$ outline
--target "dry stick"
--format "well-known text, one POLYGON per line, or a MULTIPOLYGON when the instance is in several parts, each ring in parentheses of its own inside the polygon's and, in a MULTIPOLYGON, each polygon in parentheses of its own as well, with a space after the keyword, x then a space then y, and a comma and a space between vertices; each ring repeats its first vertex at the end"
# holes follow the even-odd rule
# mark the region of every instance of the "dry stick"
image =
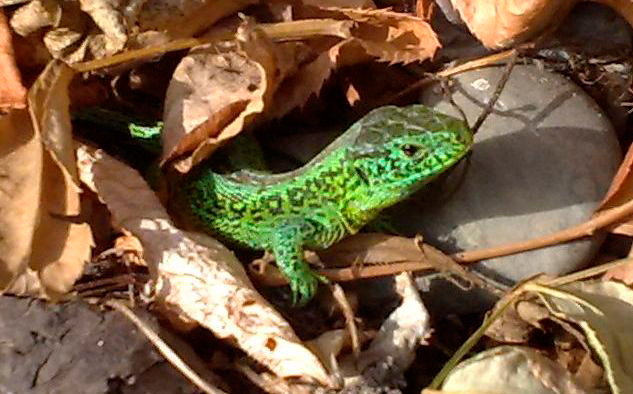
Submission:
POLYGON ((478 130, 491 112, 494 106, 498 100, 502 91, 505 86, 514 67, 518 58, 519 52, 515 50, 512 54, 506 68, 502 74, 500 81, 498 82, 495 90, 493 94, 487 103, 482 112, 479 116, 474 124, 471 129, 474 136, 478 130))
POLYGON ((494 321, 501 317, 501 316, 508 306, 512 305, 524 291, 522 286, 520 286, 512 291, 492 313, 488 316, 477 330, 468 338, 445 364, 441 370, 437 374, 427 388, 432 389, 439 389, 441 385, 449 374, 461 360, 477 343, 485 334, 486 330, 491 326, 494 321))
POLYGON ((592 267, 563 276, 544 280, 543 283, 548 286, 559 286, 574 282, 578 282, 582 280, 600 275, 612 269, 625 265, 632 264, 633 262, 633 258, 629 257, 617 260, 596 266, 592 267))
MULTIPOLYGON (((85 72, 112 66, 129 61, 159 56, 169 52, 187 49, 197 46, 235 38, 235 31, 228 30, 218 32, 203 38, 189 38, 177 39, 163 44, 122 52, 106 58, 77 63, 70 66, 78 72, 85 72)), ((297 40, 312 35, 335 36, 346 38, 350 33, 344 28, 348 25, 332 19, 308 19, 296 21, 264 24, 257 25, 272 39, 297 40)))
POLYGON ((150 327, 122 302, 115 300, 107 300, 105 304, 118 311, 131 321, 149 340, 165 358, 197 387, 203 392, 209 394, 225 394, 225 392, 208 384, 205 380, 189 367, 183 359, 161 339, 159 335, 154 331, 150 327))
POLYGON ((334 284, 330 286, 334 298, 338 305, 340 310, 343 314, 346 326, 351 339, 353 353, 356 358, 360 355, 361 348, 358 328, 356 322, 354 312, 341 286, 337 284, 334 284))
POLYGON ((516 49, 512 49, 469 61, 458 66, 449 68, 445 70, 436 73, 430 76, 425 77, 410 85, 405 89, 385 100, 386 103, 392 103, 420 89, 428 84, 437 80, 437 78, 445 78, 470 70, 490 65, 502 60, 512 57, 517 51, 516 49))
POLYGON ((477 250, 461 252, 450 256, 461 263, 472 262, 490 258, 514 254, 525 251, 553 245, 574 240, 580 238, 593 235, 595 231, 601 229, 633 215, 633 199, 617 207, 600 212, 590 220, 580 224, 546 236, 534 238, 530 240, 517 242, 495 247, 477 250))
POLYGON ((483 67, 488 66, 497 62, 514 56, 518 49, 511 49, 473 60, 462 64, 458 66, 447 69, 436 73, 435 76, 438 77, 447 77, 451 76, 470 70, 483 67))

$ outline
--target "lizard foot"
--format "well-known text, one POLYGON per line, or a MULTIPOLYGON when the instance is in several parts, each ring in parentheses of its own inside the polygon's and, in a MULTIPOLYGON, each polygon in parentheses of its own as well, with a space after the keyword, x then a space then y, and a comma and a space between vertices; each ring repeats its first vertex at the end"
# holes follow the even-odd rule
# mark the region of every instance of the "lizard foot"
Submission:
POLYGON ((292 294, 292 301, 295 306, 305 306, 313 297, 315 295, 318 288, 319 282, 324 283, 330 283, 325 276, 314 273, 308 266, 300 271, 293 273, 292 277, 288 277, 292 294))

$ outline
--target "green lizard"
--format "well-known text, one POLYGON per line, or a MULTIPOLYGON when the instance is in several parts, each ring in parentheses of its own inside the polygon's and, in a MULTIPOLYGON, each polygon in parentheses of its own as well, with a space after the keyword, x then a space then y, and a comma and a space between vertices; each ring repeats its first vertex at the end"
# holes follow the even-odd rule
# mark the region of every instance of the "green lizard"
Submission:
POLYGON ((466 154, 472 143, 472 135, 467 125, 458 119, 437 113, 422 105, 413 105, 406 107, 385 106, 374 110, 358 121, 308 163, 296 170, 280 174, 269 174, 244 170, 228 175, 220 175, 203 166, 196 169, 186 177, 179 191, 186 207, 206 231, 250 248, 272 251, 278 267, 289 282, 295 303, 299 295, 301 304, 307 302, 316 292, 321 277, 311 271, 303 256, 304 248, 317 249, 326 248, 345 237, 357 232, 383 209, 403 200, 455 163, 466 154))
POLYGON ((461 120, 438 113, 422 105, 411 105, 406 107, 385 106, 374 110, 359 120, 307 164, 291 172, 276 174, 243 170, 227 175, 218 174, 205 165, 198 166, 181 180, 176 194, 179 207, 185 210, 203 230, 221 238, 252 249, 272 251, 281 272, 288 279, 295 303, 304 304, 313 297, 320 281, 326 280, 313 272, 303 258, 303 249, 324 249, 345 237, 355 233, 377 216, 380 211, 408 197, 461 159, 472 146, 472 135, 467 125, 461 120))

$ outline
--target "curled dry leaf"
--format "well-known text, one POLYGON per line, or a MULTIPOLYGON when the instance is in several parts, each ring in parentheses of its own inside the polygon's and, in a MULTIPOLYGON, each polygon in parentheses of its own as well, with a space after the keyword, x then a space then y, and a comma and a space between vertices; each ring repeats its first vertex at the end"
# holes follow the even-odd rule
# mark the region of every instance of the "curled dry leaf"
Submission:
POLYGON ((57 26, 60 22, 62 13, 62 9, 58 2, 54 0, 33 0, 16 10, 11 17, 11 26, 15 32, 23 36, 26 36, 42 28, 53 26, 57 26))
POLYGON ((378 382, 386 376, 390 376, 394 373, 404 373, 408 368, 415 358, 417 347, 422 344, 427 344, 426 340, 431 336, 430 316, 420 298, 419 293, 412 278, 409 273, 401 273, 395 277, 395 285, 397 293, 402 297, 402 302, 389 316, 383 323, 368 349, 359 356, 356 364, 365 376, 370 376, 378 382))
MULTIPOLYGON (((544 318, 540 313, 542 307, 531 300, 519 299, 515 301, 506 308, 505 306, 509 299, 513 299, 516 295, 512 291, 497 301, 493 309, 490 314, 496 313, 499 308, 505 308, 501 315, 493 321, 486 331, 485 335, 499 342, 519 344, 526 343, 535 329, 535 326, 540 328, 538 321, 544 318)), ((548 313, 545 317, 549 317, 548 313)))
POLYGON ((75 223, 74 217, 80 215, 79 185, 72 138, 72 129, 69 112, 68 86, 75 72, 60 61, 53 61, 44 70, 29 91, 29 108, 36 132, 40 137, 45 149, 42 161, 42 194, 39 201, 40 218, 34 233, 30 266, 39 272, 44 288, 52 295, 58 295, 67 292, 82 273, 84 264, 89 260, 92 244, 92 234, 88 223, 75 223))
POLYGON ((39 217, 39 202, 40 198, 43 149, 39 136, 33 129, 28 113, 23 110, 14 110, 5 115, 0 115, 0 127, 2 131, 0 139, 0 191, 0 257, 0 291, 4 290, 21 274, 26 271, 29 263, 33 233, 39 217))
POLYGON ((303 0, 302 3, 307 6, 324 7, 329 7, 362 8, 376 8, 375 3, 371 0, 303 0))
POLYGON ((212 1, 186 0, 173 1, 168 0, 141 1, 142 7, 139 11, 137 19, 141 31, 153 30, 163 31, 170 37, 175 38, 192 36, 208 28, 224 17, 231 15, 257 2, 256 0, 216 0, 212 1))
POLYGON ((150 42, 163 42, 169 39, 191 36, 207 29, 219 20, 257 2, 253 0, 200 1, 196 0, 174 1, 169 0, 125 2, 102 0, 59 1, 53 0, 32 0, 18 9, 12 16, 11 25, 17 33, 25 36, 42 29, 50 29, 44 33, 44 41, 51 55, 71 63, 82 61, 90 54, 94 59, 110 56, 124 49, 128 43, 138 46, 148 42, 147 34, 151 36, 150 42))
MULTIPOLYGON (((79 184, 72 137, 72 127, 69 110, 69 95, 68 88, 75 73, 72 69, 60 61, 51 61, 29 90, 29 108, 36 130, 41 136, 42 142, 52 158, 64 173, 64 179, 71 182, 68 187, 74 187, 75 192, 79 192, 79 184)), ((79 206, 67 206, 67 212, 55 212, 64 215, 75 215, 79 213, 79 206)))
POLYGON ((339 65, 339 60, 343 58, 358 58, 358 53, 364 59, 370 58, 362 54, 357 43, 352 39, 346 39, 334 45, 325 51, 321 53, 313 60, 298 69, 296 73, 285 79, 275 95, 275 99, 271 108, 266 114, 267 117, 273 119, 282 117, 288 113, 293 109, 304 105, 312 95, 319 92, 325 82, 339 65))
POLYGON ((554 29, 557 23, 561 22, 578 0, 559 0, 555 1, 543 0, 451 0, 452 4, 472 33, 488 48, 501 48, 514 45, 541 34, 546 29, 554 29))
POLYGON ((588 342, 601 362, 605 370, 607 380, 613 393, 626 393, 633 392, 633 338, 630 334, 633 330, 633 319, 629 318, 633 313, 633 290, 623 284, 609 281, 587 281, 572 283, 553 289, 536 286, 532 288, 541 297, 552 314, 561 319, 577 325, 583 330, 588 342))
POLYGON ((562 367, 533 349, 513 346, 500 346, 481 353, 461 363, 453 369, 442 386, 442 391, 451 392, 521 393, 542 394, 566 393, 571 394, 586 394, 590 393, 581 386, 572 375, 562 367))
POLYGON ((300 376, 328 386, 329 379, 324 369, 315 356, 303 346, 289 325, 254 289, 241 264, 230 251, 218 242, 204 235, 180 231, 173 225, 157 197, 137 172, 102 152, 82 146, 78 151, 81 179, 93 189, 110 209, 115 227, 127 229, 140 239, 144 248, 145 259, 156 283, 157 293, 157 302, 185 321, 194 321, 210 330, 220 338, 232 340, 249 355, 280 377, 300 376))
POLYGON ((20 78, 20 74, 16 66, 12 43, 12 39, 7 20, 2 9, 0 9, 0 110, 9 108, 22 109, 26 107, 26 89, 22 84, 20 78))
POLYGON ((92 41, 93 53, 98 57, 115 54, 124 48, 128 38, 128 34, 126 24, 126 19, 123 13, 130 9, 127 7, 121 7, 121 3, 107 0, 79 0, 81 10, 88 14, 103 33, 97 34, 92 37, 92 41))
MULTIPOLYGON (((324 50, 320 48, 314 59, 298 68, 297 72, 284 80, 275 96, 274 105, 265 115, 269 118, 280 118, 296 107, 302 107, 313 94, 317 94, 335 69, 341 67, 355 64, 375 58, 379 61, 394 63, 406 63, 426 60, 432 57, 440 45, 438 40, 430 25, 423 20, 410 15, 384 10, 379 10, 332 7, 328 8, 306 7, 300 11, 303 17, 324 16, 341 20, 353 21, 356 25, 351 31, 351 37, 333 43, 324 50)), ((321 48, 323 43, 319 41, 321 48)))
POLYGON ((48 50, 53 57, 63 59, 70 62, 82 60, 85 56, 90 40, 85 36, 89 25, 89 17, 81 11, 78 2, 74 1, 59 2, 51 0, 35 0, 24 5, 15 12, 11 19, 11 25, 18 34, 25 36, 43 29, 48 29, 44 34, 43 41, 48 50))
POLYGON ((330 370, 336 370, 337 366, 336 360, 338 356, 344 349, 351 346, 351 337, 349 331, 344 329, 336 329, 324 332, 317 337, 305 343, 319 358, 324 365, 327 365, 330 370))
POLYGON ((330 266, 345 266, 352 262, 360 264, 383 264, 408 261, 414 261, 422 263, 427 259, 435 260, 436 264, 427 263, 427 268, 431 269, 435 266, 442 265, 441 261, 447 256, 432 247, 425 244, 422 251, 413 239, 405 237, 387 235, 380 233, 360 233, 347 238, 325 250, 321 250, 317 252, 321 260, 330 266))
POLYGON ((18 280, 22 285, 13 287, 14 290, 43 289, 48 296, 58 296, 68 291, 82 272, 84 264, 90 257, 93 236, 87 223, 75 223, 73 219, 80 213, 79 194, 68 110, 68 85, 74 73, 61 63, 52 62, 33 85, 28 94, 30 118, 23 112, 10 113, 1 120, 7 122, 3 137, 5 153, 3 157, 3 170, 6 174, 5 181, 6 201, 0 214, 3 224, 3 247, 9 248, 3 255, 1 281, 0 285, 4 288, 29 268, 36 272, 41 282, 41 286, 33 283, 34 275, 26 273, 27 277, 18 280))
POLYGON ((205 46, 193 51, 181 60, 174 73, 168 89, 165 101, 163 143, 163 163, 193 150, 191 156, 179 162, 178 169, 184 172, 207 157, 222 143, 238 134, 243 128, 254 122, 258 115, 263 111, 275 89, 276 60, 271 42, 258 30, 243 24, 238 31, 239 40, 211 46, 205 46))
POLYGON ((406 64, 415 61, 423 61, 432 57, 440 45, 439 41, 431 26, 423 19, 406 14, 394 12, 389 10, 377 10, 336 8, 332 7, 325 10, 340 13, 359 24, 354 31, 354 36, 365 50, 367 54, 382 62, 397 63, 402 63, 406 64))

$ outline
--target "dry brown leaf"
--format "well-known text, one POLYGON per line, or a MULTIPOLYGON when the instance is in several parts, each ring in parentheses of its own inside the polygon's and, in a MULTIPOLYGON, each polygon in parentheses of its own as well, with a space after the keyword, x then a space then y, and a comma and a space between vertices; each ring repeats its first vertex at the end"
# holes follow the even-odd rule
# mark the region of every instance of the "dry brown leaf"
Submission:
POLYGON ((58 297, 71 290, 73 283, 82 275, 84 264, 89 261, 93 244, 91 229, 87 223, 73 223, 73 216, 79 214, 79 194, 72 181, 52 159, 49 154, 45 151, 43 167, 42 193, 40 201, 41 215, 33 236, 33 240, 30 267, 38 272, 43 285, 49 296, 58 297))
POLYGON ((162 0, 148 2, 144 1, 127 3, 107 0, 82 0, 78 1, 33 0, 16 10, 11 20, 11 25, 17 33, 26 36, 39 30, 46 29, 43 40, 52 56, 73 63, 83 61, 88 56, 99 59, 120 52, 130 43, 137 47, 149 42, 163 42, 170 39, 192 36, 212 26, 215 22, 257 2, 253 0, 238 0, 206 1, 192 0, 178 1, 162 0))
POLYGON ((73 223, 74 217, 80 213, 79 194, 68 110, 68 85, 74 73, 60 62, 51 62, 33 85, 28 94, 30 118, 23 113, 10 114, 1 119, 8 123, 2 138, 7 150, 4 159, 7 184, 4 188, 10 198, 3 206, 6 210, 2 211, 3 230, 12 232, 3 237, 6 247, 10 248, 3 256, 1 281, 2 289, 29 267, 38 274, 41 284, 33 284, 33 274, 26 273, 12 289, 17 291, 42 288, 48 296, 56 297, 68 291, 83 270, 84 263, 89 259, 93 236, 88 225, 73 223))
POLYGON ((369 8, 373 9, 377 7, 372 0, 303 0, 302 4, 307 6, 322 7, 328 7, 351 8, 369 8))
MULTIPOLYGON (((313 94, 317 94, 335 69, 359 63, 375 58, 379 61, 394 63, 406 63, 426 60, 432 57, 440 45, 437 37, 428 23, 421 19, 408 14, 398 13, 387 10, 355 9, 351 8, 322 8, 306 7, 301 10, 301 17, 326 17, 353 21, 356 26, 351 30, 352 37, 337 42, 333 41, 325 50, 319 48, 320 51, 313 60, 305 64, 294 74, 284 80, 275 96, 274 105, 265 115, 269 118, 280 118, 295 108, 303 106, 313 94)), ((317 51, 318 45, 323 46, 325 41, 317 40, 314 44, 317 51)))
POLYGON ((429 344, 425 341, 431 336, 432 331, 430 321, 430 316, 421 299, 412 277, 409 273, 401 273, 395 277, 395 285, 396 291, 402 298, 402 302, 388 317, 382 324, 376 336, 368 347, 353 363, 366 376, 370 376, 377 382, 385 378, 384 372, 388 370, 392 373, 404 373, 414 360, 418 346, 429 344))
POLYGON ((16 10, 11 17, 11 26, 18 35, 26 36, 42 28, 52 26, 57 26, 60 22, 62 14, 62 9, 58 1, 52 0, 33 0, 16 10))
POLYGON ((537 303, 529 296, 524 296, 516 300, 506 308, 507 300, 512 300, 517 296, 513 293, 508 293, 497 301, 493 309, 489 314, 494 314, 501 308, 505 308, 499 317, 493 321, 486 331, 485 335, 499 342, 518 344, 526 343, 536 328, 540 328, 539 321, 550 316, 545 309, 545 315, 543 315, 543 306, 537 303))
POLYGON ((16 66, 10 30, 3 10, 0 8, 0 110, 12 108, 17 109, 22 109, 26 107, 26 89, 22 84, 20 78, 20 74, 16 66))
MULTIPOLYGON (((435 260, 438 266, 447 257, 436 249, 425 244, 421 252, 414 239, 377 233, 360 233, 347 238, 327 249, 318 251, 319 258, 329 266, 344 266, 354 262, 358 264, 385 264, 406 261, 415 261, 423 264, 425 260, 435 260)), ((434 265, 427 263, 430 270, 434 265)))
POLYGON ((87 13, 103 33, 94 34, 91 39, 92 52, 96 58, 112 55, 120 51, 125 47, 128 37, 128 33, 126 25, 126 19, 123 13, 129 10, 127 7, 123 8, 119 2, 113 2, 109 0, 79 0, 81 10, 87 13))
POLYGON ((0 172, 0 191, 0 257, 0 291, 5 290, 17 276, 25 271, 29 263, 33 233, 39 217, 39 203, 41 187, 42 159, 43 152, 41 141, 38 134, 33 130, 28 113, 23 110, 16 110, 0 116, 0 172))
POLYGON ((140 239, 144 247, 145 259, 156 283, 157 303, 163 306, 186 322, 194 321, 210 330, 219 338, 230 339, 249 355, 282 378, 297 376, 329 386, 329 378, 316 356, 303 346, 288 323, 253 289, 242 265, 231 252, 218 242, 207 236, 181 231, 174 226, 155 194, 136 171, 101 152, 82 146, 78 151, 81 179, 94 190, 110 209, 115 227, 127 229, 140 239))
POLYGON ((555 288, 536 285, 528 287, 537 293, 554 316, 573 325, 582 330, 587 341, 602 364, 605 371, 605 377, 608 382, 613 393, 629 393, 633 391, 633 352, 633 337, 629 334, 633 328, 633 321, 630 317, 633 313, 633 291, 623 284, 612 281, 592 281, 572 282, 555 288))
POLYGON ((488 48, 500 48, 512 46, 540 34, 546 29, 552 29, 561 22, 578 0, 559 0, 555 1, 543 0, 451 0, 452 4, 472 33, 488 48))
POLYGON ((238 134, 245 127, 252 123, 264 109, 276 87, 276 60, 271 42, 261 32, 244 24, 238 31, 238 41, 197 49, 183 58, 174 73, 167 92, 164 115, 165 126, 163 134, 163 163, 195 148, 192 155, 178 163, 179 171, 186 172, 194 165, 205 159, 222 143, 238 134))
POLYGON ((285 80, 280 87, 275 95, 273 105, 266 113, 266 117, 271 119, 280 118, 289 113, 292 109, 303 106, 312 95, 319 92, 325 82, 334 70, 340 66, 340 59, 343 58, 351 59, 351 58, 368 60, 371 57, 365 56, 359 45, 354 39, 348 39, 339 42, 320 54, 317 58, 299 69, 296 73, 285 80))
POLYGON ((558 364, 534 349, 516 346, 499 346, 480 353, 461 363, 452 370, 442 385, 442 393, 515 393, 548 394, 558 393, 573 394, 588 394, 593 391, 587 390, 578 383, 571 373, 558 364))
POLYGON ((18 276, 14 280, 4 293, 9 294, 39 298, 46 298, 46 293, 42 287, 40 278, 37 272, 29 268, 28 268, 18 276))
POLYGON ((617 266, 608 270, 602 277, 603 280, 613 280, 620 281, 630 286, 633 285, 633 262, 629 262, 629 263, 622 265, 617 266))
POLYGON ((193 0, 171 1, 165 0, 161 1, 156 0, 147 2, 143 2, 137 18, 139 26, 141 31, 154 30, 165 31, 170 38, 190 37, 208 28, 221 19, 237 12, 257 2, 256 0, 221 0, 207 1, 193 0))
MULTIPOLYGON (((437 5, 434 0, 417 0, 416 3, 415 15, 425 20, 430 21, 433 14, 434 9, 437 5)), ((442 3, 448 0, 440 0, 442 3)), ((447 20, 448 18, 450 22, 450 17, 449 19, 447 15, 447 20)))
POLYGON ((80 10, 79 3, 74 1, 61 2, 49 0, 35 0, 19 8, 13 15, 11 19, 11 25, 18 34, 27 36, 31 33, 44 29, 50 29, 44 32, 43 42, 51 55, 55 58, 63 59, 69 62, 75 62, 84 59, 91 38, 85 36, 89 26, 89 17, 80 10))
MULTIPOLYGON (((31 87, 29 93, 29 108, 36 130, 41 136, 42 142, 53 159, 64 172, 64 177, 72 181, 72 185, 77 193, 80 191, 72 137, 72 127, 69 110, 69 95, 68 88, 72 79, 75 75, 75 71, 60 61, 55 60, 50 62, 31 87)), ((63 215, 77 215, 79 211, 78 200, 77 205, 65 207, 66 212, 54 211, 63 215)))
POLYGON ((415 61, 423 61, 433 57, 440 44, 438 39, 430 24, 420 18, 409 15, 388 10, 376 10, 328 8, 328 11, 339 12, 359 24, 353 33, 355 37, 370 56, 376 57, 378 61, 406 64, 415 61))
POLYGON ((39 198, 40 217, 33 238, 30 267, 39 272, 42 284, 51 296, 57 296, 68 291, 82 272, 84 264, 89 260, 92 244, 92 233, 87 223, 74 223, 74 217, 80 214, 80 191, 75 159, 69 110, 68 86, 75 72, 60 61, 52 61, 41 74, 29 91, 29 108, 35 129, 40 136, 45 149, 42 161, 42 192, 39 198))
POLYGON ((123 261, 127 264, 133 264, 142 266, 146 266, 144 259, 144 251, 140 240, 127 230, 123 229, 122 230, 123 235, 117 237, 114 243, 114 248, 117 254, 123 256, 123 261))

